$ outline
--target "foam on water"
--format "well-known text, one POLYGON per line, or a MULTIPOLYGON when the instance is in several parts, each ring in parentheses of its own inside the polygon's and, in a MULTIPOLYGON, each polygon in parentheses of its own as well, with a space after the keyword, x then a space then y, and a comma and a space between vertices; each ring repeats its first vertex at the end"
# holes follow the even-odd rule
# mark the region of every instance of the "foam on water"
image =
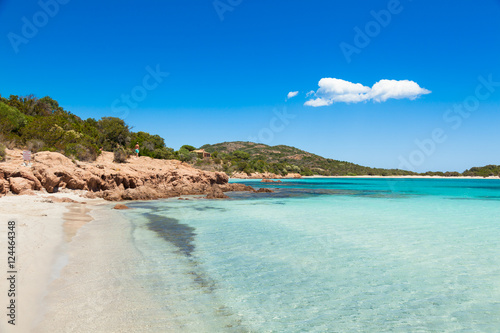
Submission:
POLYGON ((196 200, 183 201, 173 200, 130 203, 134 209, 127 213, 135 227, 133 234, 134 245, 147 258, 134 274, 143 281, 146 290, 170 308, 179 329, 200 331, 309 332, 437 331, 442 332, 481 331, 487 332, 498 331, 500 324, 500 181, 474 180, 307 179, 286 181, 282 184, 264 184, 248 181, 252 185, 279 188, 276 193, 266 194, 233 193, 233 200, 218 201, 196 200))

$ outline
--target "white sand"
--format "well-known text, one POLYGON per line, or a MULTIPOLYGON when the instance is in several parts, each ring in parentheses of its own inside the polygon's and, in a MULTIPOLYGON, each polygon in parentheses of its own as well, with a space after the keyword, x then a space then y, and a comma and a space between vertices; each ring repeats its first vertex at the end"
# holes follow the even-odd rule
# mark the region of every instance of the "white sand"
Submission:
MULTIPOLYGON (((70 205, 87 206, 82 204, 58 203, 49 203, 44 197, 49 195, 45 193, 40 193, 34 196, 8 196, 0 198, 0 254, 0 266, 3 272, 0 281, 0 305, 2 309, 0 318, 0 332, 31 332, 44 315, 44 298, 47 293, 49 285, 58 278, 61 270, 67 262, 67 254, 68 244, 64 229, 72 228, 64 224, 64 216, 70 205), (10 299, 7 295, 9 284, 6 278, 7 274, 8 241, 7 237, 9 221, 16 221, 16 279, 16 315, 15 326, 8 324, 7 309, 10 299)), ((68 197, 76 200, 84 201, 74 194, 60 193, 50 196, 61 197, 68 197)))
POLYGON ((81 228, 68 247, 69 262, 62 270, 60 278, 50 285, 48 295, 45 299, 47 311, 43 320, 33 332, 165 332, 174 331, 168 322, 169 318, 162 306, 145 293, 139 281, 135 281, 132 273, 136 265, 144 259, 140 252, 131 247, 132 225, 122 217, 120 212, 109 209, 113 206, 96 207, 91 213, 96 219, 81 228))

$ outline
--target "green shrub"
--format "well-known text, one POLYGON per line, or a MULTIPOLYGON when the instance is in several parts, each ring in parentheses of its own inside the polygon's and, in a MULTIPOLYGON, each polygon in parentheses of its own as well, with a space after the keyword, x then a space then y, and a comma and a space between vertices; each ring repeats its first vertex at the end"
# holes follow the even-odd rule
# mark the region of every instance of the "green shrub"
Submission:
POLYGON ((11 132, 17 132, 21 128, 26 125, 27 119, 25 115, 15 108, 8 105, 0 101, 0 133, 4 133, 7 134, 11 132))
POLYGON ((5 152, 6 147, 2 144, 0 142, 0 161, 5 161, 6 157, 6 150, 5 152))
POLYGON ((128 157, 128 154, 126 150, 122 147, 119 147, 114 150, 114 162, 119 163, 125 163, 128 157))
POLYGON ((176 155, 173 149, 171 148, 161 147, 163 148, 159 148, 155 149, 152 153, 152 157, 158 159, 172 159, 176 158, 176 155))
POLYGON ((183 146, 178 152, 178 156, 179 160, 185 162, 189 162, 197 159, 197 154, 191 152, 183 146))
POLYGON ((118 146, 125 146, 129 145, 131 141, 130 128, 125 123, 122 119, 114 117, 103 117, 98 121, 96 125, 99 131, 100 135, 99 142, 99 146, 104 147, 104 150, 109 151, 113 149, 118 146))
POLYGON ((94 161, 97 157, 97 147, 87 146, 86 146, 82 144, 68 144, 65 148, 65 155, 68 156, 72 156, 78 160, 83 161, 87 161, 89 162, 94 161))
POLYGON ((235 159, 240 160, 248 160, 250 158, 250 154, 249 153, 237 150, 232 153, 232 154, 235 159))

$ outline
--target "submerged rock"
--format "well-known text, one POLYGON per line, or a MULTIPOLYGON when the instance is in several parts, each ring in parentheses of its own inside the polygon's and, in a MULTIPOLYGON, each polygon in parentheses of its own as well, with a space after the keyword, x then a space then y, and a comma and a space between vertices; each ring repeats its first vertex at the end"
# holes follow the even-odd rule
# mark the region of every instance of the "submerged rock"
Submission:
POLYGON ((118 204, 114 206, 114 209, 120 210, 124 210, 131 209, 127 206, 122 204, 118 204))
POLYGON ((254 192, 261 193, 274 193, 274 191, 270 189, 266 188, 260 188, 254 192))

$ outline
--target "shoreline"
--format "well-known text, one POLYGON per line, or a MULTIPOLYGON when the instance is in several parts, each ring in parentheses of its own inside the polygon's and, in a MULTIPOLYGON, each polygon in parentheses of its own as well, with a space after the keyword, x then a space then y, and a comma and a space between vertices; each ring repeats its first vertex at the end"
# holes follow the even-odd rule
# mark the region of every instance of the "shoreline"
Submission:
POLYGON ((443 176, 423 176, 425 175, 419 176, 381 176, 375 175, 353 176, 325 176, 316 175, 312 176, 303 176, 302 178, 308 179, 309 178, 378 178, 389 179, 394 178, 394 179, 398 178, 403 179, 500 179, 500 177, 496 176, 483 177, 479 176, 457 176, 453 177, 443 176))
MULTIPOLYGON (((457 176, 453 177, 441 176, 382 176, 374 175, 352 176, 330 176, 314 175, 312 176, 303 176, 300 178, 265 178, 266 179, 286 180, 309 179, 316 179, 321 178, 330 179, 334 179, 365 178, 369 178, 392 179, 487 179, 500 179, 500 177, 498 176, 480 177, 482 176, 457 176)), ((260 180, 265 179, 263 178, 236 178, 230 177, 229 180, 242 180, 246 181, 251 180, 260 180)))

